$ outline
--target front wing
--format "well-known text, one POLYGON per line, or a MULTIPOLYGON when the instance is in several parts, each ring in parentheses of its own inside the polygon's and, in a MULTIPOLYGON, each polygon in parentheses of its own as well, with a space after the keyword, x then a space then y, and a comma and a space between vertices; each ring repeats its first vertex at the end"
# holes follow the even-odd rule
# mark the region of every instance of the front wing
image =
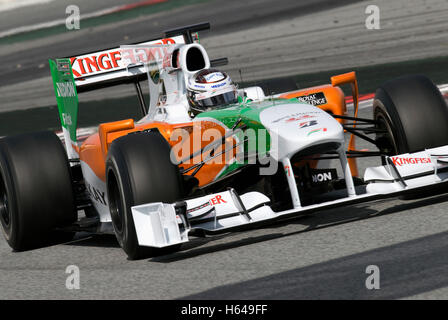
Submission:
MULTIPOLYGON (((304 206, 297 206, 289 210, 275 212, 270 205, 270 199, 265 195, 259 192, 249 192, 239 196, 231 187, 226 191, 171 204, 161 203, 150 203, 132 207, 132 212, 136 229, 139 245, 161 248, 189 241, 189 234, 199 232, 209 235, 231 232, 256 227, 276 221, 312 213, 317 211, 350 204, 397 196, 418 191, 422 189, 442 187, 448 180, 448 145, 415 153, 400 155, 386 158, 387 165, 367 168, 364 177, 365 185, 357 188, 354 195, 349 192, 339 198, 317 204, 304 206)), ((295 191, 291 191, 292 197, 295 191)))

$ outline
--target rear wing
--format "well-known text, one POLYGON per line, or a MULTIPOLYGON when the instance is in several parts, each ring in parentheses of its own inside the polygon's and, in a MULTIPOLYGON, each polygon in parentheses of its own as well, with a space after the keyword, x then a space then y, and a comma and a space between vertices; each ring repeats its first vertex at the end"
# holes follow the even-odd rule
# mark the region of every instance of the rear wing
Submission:
MULTIPOLYGON (((111 86, 126 83, 130 83, 141 80, 141 77, 147 75, 142 65, 133 67, 128 69, 122 62, 120 47, 81 55, 70 58, 71 65, 74 79, 78 92, 83 92, 111 86)), ((173 37, 137 43, 137 45, 177 44, 185 43, 183 35, 173 37)))
MULTIPOLYGON (((73 57, 69 57, 76 86, 78 92, 83 92, 125 83, 132 83, 146 78, 146 73, 142 65, 133 67, 128 69, 121 61, 120 47, 95 52, 83 54, 73 57)), ((181 44, 188 44, 199 40, 198 31, 210 29, 210 23, 202 23, 194 25, 178 28, 164 32, 164 38, 135 43, 132 45, 181 44)))
MULTIPOLYGON (((59 59, 49 59, 50 67, 65 143, 69 158, 78 158, 78 149, 76 133, 78 110, 78 93, 89 91, 126 83, 133 83, 136 89, 143 115, 147 112, 145 103, 140 85, 140 81, 148 79, 144 64, 138 64, 131 67, 126 66, 122 60, 120 47, 59 59)), ((189 44, 199 40, 198 31, 210 29, 210 23, 202 23, 169 30, 164 32, 164 38, 151 40, 133 44, 136 45, 179 44, 189 44)), ((226 59, 217 59, 218 64, 226 64, 226 59)))

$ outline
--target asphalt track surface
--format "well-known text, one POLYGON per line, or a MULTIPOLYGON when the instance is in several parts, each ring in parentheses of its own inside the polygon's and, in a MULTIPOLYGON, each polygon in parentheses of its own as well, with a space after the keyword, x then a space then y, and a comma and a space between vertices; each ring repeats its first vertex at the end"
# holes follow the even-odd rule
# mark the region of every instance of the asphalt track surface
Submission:
MULTIPOLYGON (((195 239, 183 247, 179 253, 138 261, 128 261, 113 236, 93 236, 82 234, 73 242, 27 252, 13 253, 4 241, 0 240, 0 299, 186 299, 448 299, 448 214, 446 208, 448 194, 435 195, 413 200, 389 199, 324 211, 312 216, 296 219, 264 228, 206 239, 195 239), (66 290, 66 267, 73 264, 80 268, 80 290, 66 290), (380 290, 366 290, 366 267, 373 264, 380 268, 380 290)), ((447 40, 432 29, 420 28, 421 36, 414 31, 409 38, 396 36, 395 45, 404 55, 403 59, 436 56, 442 54, 436 50, 446 48, 447 40), (414 50, 410 43, 413 36, 415 43, 426 41, 427 45, 414 50)), ((34 77, 38 80, 45 72, 35 72, 31 64, 42 61, 18 49, 19 60, 31 59, 27 75, 9 73, 10 81, 16 84, 34 77)), ((438 12, 444 12, 446 1, 426 1, 424 6, 419 7, 421 12, 432 6, 433 28, 442 28, 447 21, 437 20, 438 12)), ((217 28, 216 41, 225 47, 225 39, 242 31, 230 23, 217 28)), ((293 5, 293 1, 285 1, 284 11, 277 9, 278 15, 273 14, 272 24, 290 23, 292 11, 286 4, 293 5)), ((333 53, 334 60, 362 64, 364 51, 360 50, 346 59, 333 53)), ((323 6, 321 13, 305 13, 300 21, 326 14, 332 15, 334 9, 323 6)), ((255 32, 257 28, 265 28, 261 18, 255 17, 244 27, 255 32)), ((387 44, 378 40, 364 43, 371 52, 387 44)), ((318 32, 307 40, 324 45, 324 41, 317 41, 334 28, 323 33, 318 32)), ((227 14, 227 19, 241 15, 235 2, 227 1, 235 12, 227 14)), ((313 62, 313 68, 324 69, 329 62, 323 58, 313 62)), ((388 62, 402 57, 374 54, 377 59, 388 62)), ((61 41, 58 53, 71 52, 68 42, 61 41)), ((51 49, 37 46, 31 52, 47 55, 51 49)), ((361 167, 379 165, 376 160, 366 160, 361 167)), ((371 109, 365 108, 360 112, 360 117, 370 117, 371 109)), ((304 60, 301 68, 311 68, 311 61, 304 60)), ((216 56, 225 54, 211 44, 216 56)), ((416 10, 412 5, 404 8, 404 13, 416 10)), ((112 35, 105 35, 105 42, 112 39, 112 35)), ((94 35, 89 46, 96 45, 94 35)), ((340 34, 332 36, 343 42, 340 34)), ((244 52, 239 59, 248 59, 244 52)), ((357 2, 348 6, 362 6, 357 2)), ((274 74, 278 71, 271 68, 270 73, 274 74)), ((358 147, 369 147, 360 143, 358 147)), ((56 41, 52 38, 43 41, 56 41)))

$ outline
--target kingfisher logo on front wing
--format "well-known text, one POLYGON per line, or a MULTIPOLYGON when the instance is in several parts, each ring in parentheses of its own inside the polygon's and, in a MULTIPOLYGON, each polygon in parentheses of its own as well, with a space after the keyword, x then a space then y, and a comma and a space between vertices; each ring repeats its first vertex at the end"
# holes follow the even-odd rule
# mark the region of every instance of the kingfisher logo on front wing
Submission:
POLYGON ((223 199, 221 195, 216 195, 208 201, 198 206, 187 210, 187 213, 191 214, 192 213, 199 210, 207 207, 214 206, 224 203, 227 203, 227 201, 223 199))
POLYGON ((410 165, 423 164, 427 164, 432 163, 431 158, 410 157, 402 158, 396 157, 392 157, 393 164, 396 166, 410 165))

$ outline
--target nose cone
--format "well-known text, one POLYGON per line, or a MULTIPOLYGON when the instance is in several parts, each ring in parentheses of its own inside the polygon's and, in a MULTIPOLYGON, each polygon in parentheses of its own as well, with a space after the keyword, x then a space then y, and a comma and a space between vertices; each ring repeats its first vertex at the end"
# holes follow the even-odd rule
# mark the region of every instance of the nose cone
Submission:
POLYGON ((342 126, 330 115, 324 111, 311 105, 299 103, 290 103, 286 104, 279 104, 264 110, 260 114, 260 121, 269 132, 271 137, 271 149, 270 153, 276 160, 280 160, 286 157, 290 157, 299 151, 314 145, 330 142, 344 143, 344 134, 342 126))

